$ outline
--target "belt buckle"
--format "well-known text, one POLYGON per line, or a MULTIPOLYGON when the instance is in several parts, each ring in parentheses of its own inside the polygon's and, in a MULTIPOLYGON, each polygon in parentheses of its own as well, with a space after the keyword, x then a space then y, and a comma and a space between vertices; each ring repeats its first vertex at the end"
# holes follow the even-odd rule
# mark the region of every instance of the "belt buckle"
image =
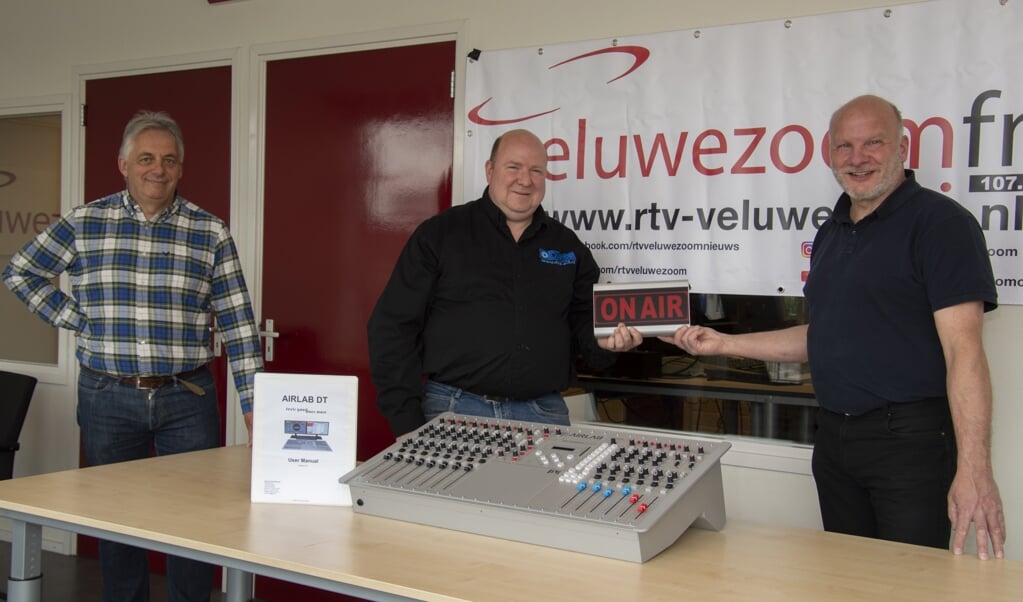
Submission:
POLYGON ((151 391, 159 388, 159 385, 153 386, 144 386, 142 381, 150 379, 155 377, 149 377, 137 376, 132 379, 134 381, 134 385, 137 390, 142 390, 151 391))

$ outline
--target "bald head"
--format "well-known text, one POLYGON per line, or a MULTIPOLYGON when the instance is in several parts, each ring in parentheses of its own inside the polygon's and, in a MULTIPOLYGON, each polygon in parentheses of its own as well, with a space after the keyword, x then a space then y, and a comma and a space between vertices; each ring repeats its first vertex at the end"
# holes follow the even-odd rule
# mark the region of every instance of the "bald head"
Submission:
POLYGON ((882 122, 886 122, 892 129, 895 136, 901 136, 903 130, 902 117, 900 110, 891 102, 879 96, 873 95, 862 95, 847 102, 833 113, 829 125, 829 133, 833 135, 835 126, 849 113, 870 113, 876 116, 882 122))
POLYGON ((529 144, 533 144, 543 148, 543 143, 537 136, 528 130, 524 129, 515 129, 507 132, 496 138, 492 146, 489 161, 493 162, 497 157, 500 147, 504 141, 520 141, 529 144))

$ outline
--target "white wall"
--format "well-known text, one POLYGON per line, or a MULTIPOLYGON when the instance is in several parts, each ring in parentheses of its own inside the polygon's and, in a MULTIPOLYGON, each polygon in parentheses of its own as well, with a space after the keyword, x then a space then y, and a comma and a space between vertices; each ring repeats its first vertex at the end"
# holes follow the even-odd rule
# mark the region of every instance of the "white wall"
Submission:
MULTIPOLYGON (((515 2, 488 2, 481 0, 377 0, 373 2, 332 0, 242 0, 212 5, 203 0, 3 0, 0 13, 0 109, 36 97, 67 99, 78 93, 75 73, 100 71, 103 64, 167 64, 180 55, 233 52, 243 80, 238 89, 249 90, 247 58, 253 46, 460 21, 464 47, 489 50, 796 17, 839 11, 890 6, 895 3, 878 0, 639 0, 624 3, 612 0, 519 0, 515 2)), ((1021 382, 1015 362, 1018 333, 1023 331, 1023 307, 1003 307, 988 316, 986 334, 995 391, 994 461, 1009 524, 1008 556, 1023 560, 1023 484, 1013 458, 1023 457, 1023 441, 1016 435, 1023 420, 1021 382)), ((19 475, 76 467, 77 437, 74 424, 74 394, 66 368, 62 374, 49 371, 35 398, 15 468, 19 475)), ((776 492, 792 509, 787 515, 781 507, 765 509, 760 519, 784 522, 812 506, 813 491, 797 473, 769 471, 728 466, 725 475, 727 490, 739 496, 776 492)), ((247 266, 257 265, 253 229, 247 223, 231 224, 247 266)), ((241 162, 246 160, 247 130, 242 130, 236 142, 241 162)), ((244 208, 251 202, 242 185, 239 203, 244 208)), ((80 154, 72 148, 71 162, 81 161, 80 154)), ((461 173, 454 173, 454 182, 461 182, 461 173)), ((258 297, 258 280, 252 291, 258 297)))

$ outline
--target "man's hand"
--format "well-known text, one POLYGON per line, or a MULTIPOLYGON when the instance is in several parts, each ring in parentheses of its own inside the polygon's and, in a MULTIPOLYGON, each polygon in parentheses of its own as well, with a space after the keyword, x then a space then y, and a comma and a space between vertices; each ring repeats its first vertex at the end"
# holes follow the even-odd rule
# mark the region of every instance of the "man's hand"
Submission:
POLYGON ((694 356, 708 356, 719 355, 723 353, 725 335, 713 329, 700 326, 682 326, 671 336, 662 336, 658 338, 662 341, 673 344, 694 356))
POLYGON ((253 444, 253 412, 251 411, 243 414, 244 421, 248 432, 248 447, 251 448, 253 444))
POLYGON ((952 552, 958 555, 963 553, 963 548, 971 523, 975 526, 977 554, 982 561, 988 559, 992 547, 995 558, 1004 558, 1004 544, 1006 537, 1005 519, 999 491, 991 473, 980 477, 971 477, 963 471, 957 471, 948 495, 948 512, 954 534, 952 552))
POLYGON ((624 323, 620 323, 612 333, 606 337, 596 339, 601 348, 609 351, 622 352, 631 350, 640 345, 643 341, 643 337, 641 333, 633 327, 627 327, 624 323))

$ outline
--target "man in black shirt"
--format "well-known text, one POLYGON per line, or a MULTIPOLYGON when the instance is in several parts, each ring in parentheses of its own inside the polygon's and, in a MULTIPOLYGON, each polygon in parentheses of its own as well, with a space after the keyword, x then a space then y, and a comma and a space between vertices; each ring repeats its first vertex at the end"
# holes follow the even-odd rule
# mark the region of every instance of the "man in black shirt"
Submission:
POLYGON ((996 289, 982 231, 974 216, 952 199, 918 184, 912 171, 903 169, 909 143, 898 108, 875 95, 852 99, 833 114, 829 128, 831 168, 843 191, 830 220, 821 226, 814 241, 809 275, 804 290, 809 310, 809 324, 776 331, 728 335, 704 327, 680 328, 669 340, 695 355, 737 355, 766 360, 808 362, 820 407, 812 465, 825 530, 948 549, 952 530, 952 551, 960 555, 973 523, 979 558, 1004 557, 1005 519, 990 457, 992 390, 982 339, 983 313, 997 306, 996 289))
POLYGON ((571 230, 547 216, 540 206, 545 194, 547 155, 541 140, 527 130, 513 130, 497 138, 485 167, 488 186, 480 199, 451 208, 421 224, 407 242, 368 322, 371 376, 378 391, 378 405, 396 435, 407 433, 444 411, 516 420, 568 424, 568 409, 559 392, 571 385, 575 353, 581 352, 595 369, 609 365, 614 359, 610 351, 627 351, 641 344, 642 336, 636 329, 622 325, 608 337, 594 338, 592 316, 592 287, 599 279, 599 269, 589 251, 571 230))

